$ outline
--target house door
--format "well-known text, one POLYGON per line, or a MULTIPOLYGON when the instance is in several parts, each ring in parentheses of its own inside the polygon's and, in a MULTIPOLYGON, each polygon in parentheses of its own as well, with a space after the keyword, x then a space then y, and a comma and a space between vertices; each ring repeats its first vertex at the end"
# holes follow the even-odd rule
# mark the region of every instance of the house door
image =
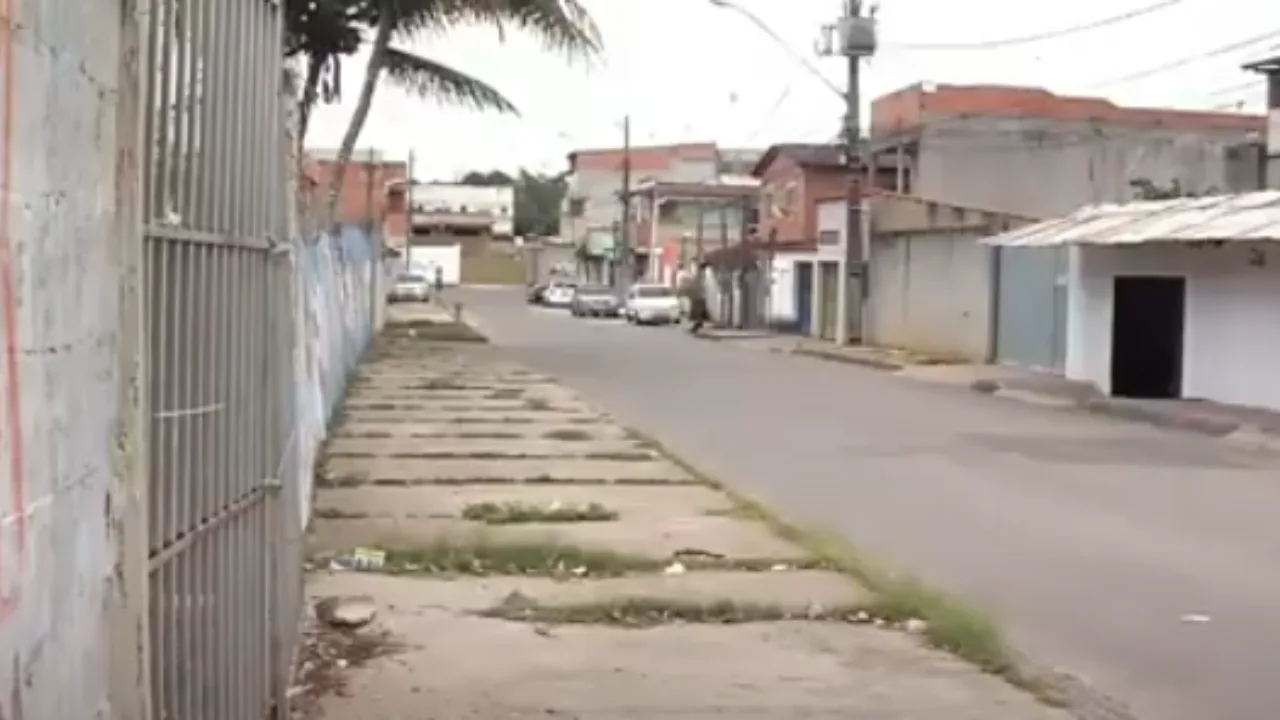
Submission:
POLYGON ((798 262, 795 264, 796 272, 795 293, 796 291, 795 306, 797 310, 797 328, 800 333, 806 335, 812 334, 814 265, 810 262, 798 262))
POLYGON ((1117 276, 1114 280, 1111 370, 1111 394, 1118 397, 1176 399, 1181 395, 1185 314, 1185 279, 1181 277, 1147 277, 1117 276))
POLYGON ((835 262, 822 262, 820 266, 820 300, 821 304, 819 316, 821 325, 820 330, 820 338, 828 340, 835 340, 837 333, 839 290, 839 264, 835 262))

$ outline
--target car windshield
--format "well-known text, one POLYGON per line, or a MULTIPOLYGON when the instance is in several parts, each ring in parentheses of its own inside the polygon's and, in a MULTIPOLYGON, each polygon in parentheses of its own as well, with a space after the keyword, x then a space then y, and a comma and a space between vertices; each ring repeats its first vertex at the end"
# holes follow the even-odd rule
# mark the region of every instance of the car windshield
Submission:
POLYGON ((642 287, 636 288, 635 295, 640 298, 663 298, 674 297, 674 291, 670 288, 662 286, 652 286, 648 287, 642 287))
POLYGON ((579 288, 575 291, 579 296, 590 297, 606 297, 610 296, 614 293, 611 288, 604 286, 588 286, 579 288))
POLYGON ((403 273, 398 276, 397 281, 398 283, 407 284, 417 284, 426 283, 427 281, 426 276, 419 274, 407 273, 403 273))

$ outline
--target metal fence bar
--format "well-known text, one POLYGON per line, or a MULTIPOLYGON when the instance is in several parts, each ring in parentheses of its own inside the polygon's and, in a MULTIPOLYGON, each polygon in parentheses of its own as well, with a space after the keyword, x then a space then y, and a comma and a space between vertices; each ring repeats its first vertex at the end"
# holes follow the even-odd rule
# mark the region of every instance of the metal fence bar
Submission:
POLYGON ((282 333, 293 313, 293 276, 288 259, 272 251, 286 224, 281 75, 282 6, 265 0, 152 0, 147 39, 144 196, 146 309, 150 370, 150 457, 149 512, 152 690, 152 718, 171 720, 262 718, 282 699, 295 633, 272 629, 296 624, 300 596, 293 588, 301 547, 289 547, 287 529, 297 521, 296 511, 274 497, 273 480, 283 472, 294 415, 292 394, 275 390, 288 384, 293 354, 293 333, 282 333))

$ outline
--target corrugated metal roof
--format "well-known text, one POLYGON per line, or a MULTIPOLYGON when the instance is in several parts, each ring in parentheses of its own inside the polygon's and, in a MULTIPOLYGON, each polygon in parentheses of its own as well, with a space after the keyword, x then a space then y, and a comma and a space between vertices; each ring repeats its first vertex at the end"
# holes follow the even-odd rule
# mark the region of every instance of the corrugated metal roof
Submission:
POLYGON ((1005 246, 1048 246, 1072 244, 1116 245, 1158 242, 1235 241, 1280 241, 1280 191, 1262 191, 1253 193, 1085 206, 1064 217, 1031 225, 984 239, 983 244, 1005 246))

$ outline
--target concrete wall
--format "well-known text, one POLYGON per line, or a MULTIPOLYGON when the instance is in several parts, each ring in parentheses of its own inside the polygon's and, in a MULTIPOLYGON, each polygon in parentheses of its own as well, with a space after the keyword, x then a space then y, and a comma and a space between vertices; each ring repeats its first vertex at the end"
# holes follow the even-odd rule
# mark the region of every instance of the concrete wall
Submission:
POLYGON ((1031 221, 1026 218, 984 211, 910 196, 882 195, 871 199, 869 217, 869 259, 870 291, 864 311, 867 324, 867 338, 870 343, 980 362, 991 360, 993 333, 993 250, 977 244, 979 239, 1031 221))
POLYGON ((957 118, 937 121, 924 128, 918 164, 914 171, 913 194, 939 201, 1039 217, 1053 217, 1093 202, 1128 200, 1134 193, 1128 182, 1142 177, 1164 186, 1176 178, 1186 191, 1230 190, 1236 173, 1230 172, 1226 149, 1249 139, 1247 131, 1183 131, 1025 118, 986 118, 957 118))
POLYGON ((119 662, 136 664, 138 659, 111 655, 109 622, 117 539, 110 522, 126 502, 112 492, 117 458, 135 441, 122 426, 121 386, 127 384, 118 353, 137 346, 138 337, 124 337, 119 313, 126 241, 139 245, 140 237, 117 237, 117 99, 122 7, 129 3, 15 3, 17 13, 0 18, 7 51, 2 54, 5 109, 0 115, 0 189, 0 258, 0 307, 0 526, 0 718, 76 718, 137 717, 125 708, 110 709, 109 674, 119 662))
POLYGON ((1186 297, 1182 396, 1280 410, 1280 379, 1274 369, 1280 365, 1280 338, 1274 330, 1280 326, 1280 253, 1274 244, 1227 243, 1221 247, 1155 244, 1130 248, 1080 247, 1071 249, 1068 274, 1067 377, 1094 383, 1105 392, 1110 392, 1110 372, 1113 286, 1115 275, 1173 275, 1186 277, 1186 297))
POLYGON ((537 245, 527 244, 520 249, 526 266, 526 281, 531 284, 537 284, 549 282, 553 277, 566 278, 563 273, 557 274, 552 272, 556 269, 567 269, 571 274, 567 277, 572 277, 572 273, 576 272, 577 262, 574 246, 564 245, 551 245, 547 244, 537 245))
POLYGON ((920 352, 981 362, 988 360, 991 335, 991 250, 976 243, 986 234, 981 232, 938 230, 873 239, 871 246, 871 293, 867 308, 869 341, 876 345, 905 348, 920 352))

